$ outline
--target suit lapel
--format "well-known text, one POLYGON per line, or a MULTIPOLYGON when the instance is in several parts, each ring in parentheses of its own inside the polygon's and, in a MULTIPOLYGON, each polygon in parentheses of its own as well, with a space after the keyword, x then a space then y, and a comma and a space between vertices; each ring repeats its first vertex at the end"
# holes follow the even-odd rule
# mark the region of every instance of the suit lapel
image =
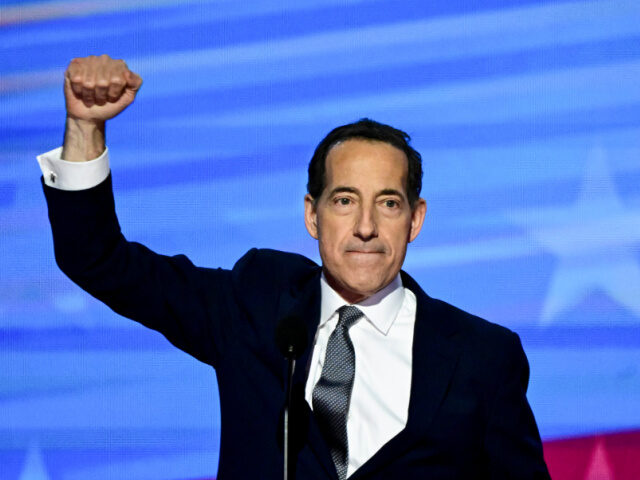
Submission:
POLYGON ((284 318, 290 316, 298 318, 305 324, 307 332, 308 347, 297 361, 293 379, 291 425, 297 430, 292 436, 292 443, 297 445, 298 450, 307 443, 316 456, 319 462, 331 478, 337 479, 336 471, 328 449, 312 412, 305 399, 305 387, 308 374, 308 366, 320 317, 320 278, 321 270, 319 266, 307 277, 281 296, 278 312, 278 318, 284 318))
POLYGON ((412 375, 407 426, 388 442, 349 478, 355 480, 364 478, 400 456, 424 436, 424 432, 428 429, 444 397, 453 374, 460 354, 460 349, 450 338, 455 332, 455 326, 442 321, 437 312, 436 302, 423 292, 417 283, 402 271, 403 285, 416 295, 417 306, 412 353, 412 375))
MULTIPOLYGON (((451 338, 456 330, 456 326, 443 320, 438 313, 437 303, 427 295, 409 275, 401 271, 403 285, 416 295, 417 306, 412 353, 412 375, 408 418, 406 428, 390 440, 351 476, 349 480, 365 478, 400 456, 421 439, 431 423, 445 395, 460 354, 460 348, 451 338)), ((301 448, 306 441, 328 474, 335 479, 337 475, 328 449, 312 412, 304 398, 308 364, 320 315, 320 267, 282 296, 279 305, 279 319, 293 314, 307 325, 308 348, 298 360, 294 376, 293 397, 295 421, 299 421, 301 430, 298 434, 301 448)))

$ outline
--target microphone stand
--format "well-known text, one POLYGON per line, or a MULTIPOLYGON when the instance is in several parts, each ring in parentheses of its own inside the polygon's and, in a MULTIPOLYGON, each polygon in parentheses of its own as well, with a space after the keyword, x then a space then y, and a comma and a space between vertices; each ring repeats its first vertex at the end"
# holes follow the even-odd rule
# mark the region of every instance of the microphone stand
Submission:
POLYGON ((295 367, 295 358, 293 354, 293 347, 289 346, 288 365, 288 375, 286 383, 284 417, 283 415, 284 427, 283 429, 284 433, 283 448, 284 454, 283 453, 284 460, 284 480, 288 480, 289 452, 289 412, 291 404, 291 395, 293 375, 295 367))
POLYGON ((292 398, 292 391, 293 377, 296 360, 304 352, 307 347, 308 342, 306 326, 297 316, 288 316, 281 320, 276 328, 275 335, 275 343, 282 354, 287 360, 288 372, 285 387, 285 402, 283 420, 283 450, 284 468, 283 470, 284 480, 289 480, 290 448, 290 441, 289 428, 292 398))

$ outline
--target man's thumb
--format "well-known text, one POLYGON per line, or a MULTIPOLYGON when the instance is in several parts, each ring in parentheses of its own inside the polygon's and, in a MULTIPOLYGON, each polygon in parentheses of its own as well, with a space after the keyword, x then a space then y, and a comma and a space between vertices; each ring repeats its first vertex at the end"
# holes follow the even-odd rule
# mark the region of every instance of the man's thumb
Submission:
POLYGON ((129 71, 126 72, 127 88, 128 88, 135 91, 139 90, 143 82, 141 77, 137 74, 129 70, 129 71))

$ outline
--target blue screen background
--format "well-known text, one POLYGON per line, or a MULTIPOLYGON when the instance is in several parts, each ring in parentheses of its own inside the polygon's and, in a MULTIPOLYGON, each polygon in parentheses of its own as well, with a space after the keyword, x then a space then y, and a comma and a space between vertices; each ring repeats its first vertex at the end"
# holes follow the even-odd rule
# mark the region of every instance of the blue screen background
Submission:
POLYGON ((63 73, 71 57, 105 53, 124 60, 145 82, 134 104, 106 128, 119 219, 126 236, 164 254, 186 253, 196 265, 229 267, 253 246, 300 252, 318 261, 317 246, 304 229, 303 212, 307 163, 317 143, 333 127, 367 116, 407 131, 425 160, 423 194, 430 206, 422 233, 409 249, 404 268, 432 295, 518 332, 531 364, 529 398, 544 440, 640 429, 640 5, 635 1, 443 1, 328 0, 96 1, 3 2, 0 11, 0 479, 177 479, 213 477, 216 471, 220 420, 214 370, 172 347, 162 336, 117 315, 72 284, 56 267, 35 156, 61 145, 64 124, 63 73))

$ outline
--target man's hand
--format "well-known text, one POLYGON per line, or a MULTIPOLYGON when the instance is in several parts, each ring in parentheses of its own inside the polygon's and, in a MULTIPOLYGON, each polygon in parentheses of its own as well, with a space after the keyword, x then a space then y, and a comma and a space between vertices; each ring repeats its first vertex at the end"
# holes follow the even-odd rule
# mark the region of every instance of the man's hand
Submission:
POLYGON ((97 157, 105 150, 105 121, 116 116, 132 103, 142 83, 141 77, 129 70, 124 61, 113 59, 106 55, 72 59, 66 71, 64 78, 64 91, 67 114, 65 137, 62 158, 69 161, 86 161, 97 157))
POLYGON ((132 103, 142 83, 141 77, 129 70, 124 60, 115 60, 106 55, 74 58, 70 63, 65 73, 64 86, 67 114, 70 118, 94 122, 103 122, 116 116, 132 103))

